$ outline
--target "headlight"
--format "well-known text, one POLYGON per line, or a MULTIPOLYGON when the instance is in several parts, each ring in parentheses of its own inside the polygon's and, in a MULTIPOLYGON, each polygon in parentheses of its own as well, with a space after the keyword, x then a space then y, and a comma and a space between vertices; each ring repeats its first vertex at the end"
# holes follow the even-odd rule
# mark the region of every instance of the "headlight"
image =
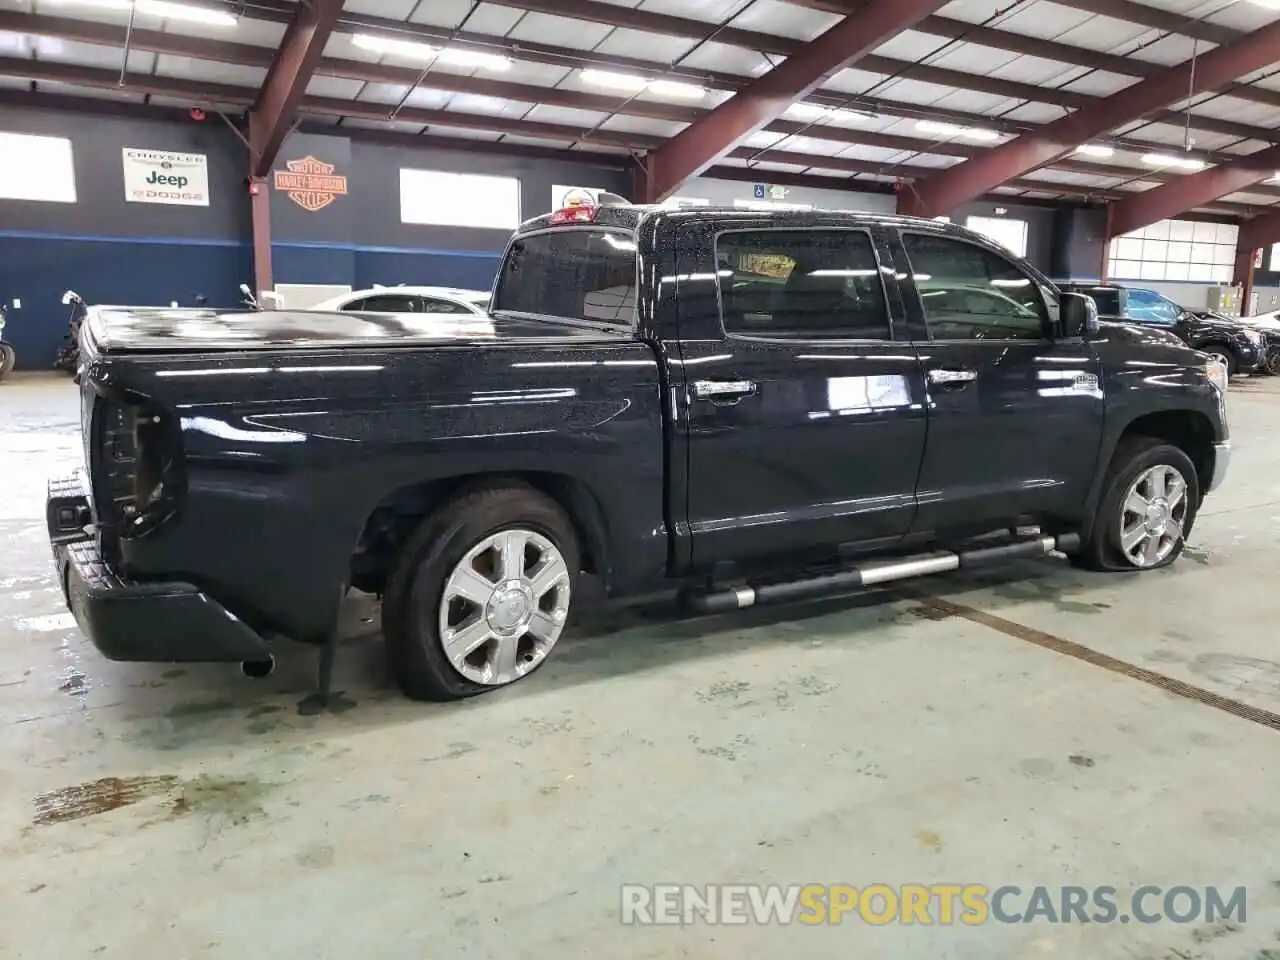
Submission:
POLYGON ((1245 330, 1243 332, 1246 339, 1255 347, 1261 347, 1263 343, 1263 336, 1260 332, 1252 330, 1245 330))
POLYGON ((1214 360, 1210 360, 1205 363, 1204 367, 1207 379, 1218 389, 1219 393, 1224 395, 1227 390, 1228 380, 1228 375, 1226 365, 1214 360))

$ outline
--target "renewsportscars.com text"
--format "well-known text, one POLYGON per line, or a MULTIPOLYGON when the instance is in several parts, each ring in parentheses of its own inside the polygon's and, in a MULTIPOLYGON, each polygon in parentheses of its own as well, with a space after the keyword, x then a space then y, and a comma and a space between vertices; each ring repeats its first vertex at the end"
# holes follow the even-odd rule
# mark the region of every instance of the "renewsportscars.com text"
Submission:
POLYGON ((1122 893, 1114 886, 1034 886, 932 883, 899 885, 873 884, 861 888, 845 884, 766 885, 732 884, 687 885, 678 884, 624 885, 621 891, 621 921, 625 924, 650 925, 735 924, 818 926, 855 922, 873 925, 939 925, 1113 923, 1210 923, 1221 920, 1246 922, 1247 888, 1179 885, 1164 887, 1147 884, 1122 893))

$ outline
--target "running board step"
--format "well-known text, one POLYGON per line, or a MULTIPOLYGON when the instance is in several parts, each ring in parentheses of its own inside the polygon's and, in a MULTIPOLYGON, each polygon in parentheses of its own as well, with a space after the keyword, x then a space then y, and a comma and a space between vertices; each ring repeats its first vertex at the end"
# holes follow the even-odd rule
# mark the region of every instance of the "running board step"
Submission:
POLYGON ((687 602, 698 612, 711 614, 763 604, 785 602, 824 596, 903 579, 964 569, 969 570, 997 566, 1019 559, 1043 556, 1055 551, 1069 552, 1079 548, 1081 538, 1075 532, 1058 536, 1037 536, 959 552, 943 551, 888 561, 874 561, 855 567, 803 579, 754 586, 744 585, 688 595, 687 602))

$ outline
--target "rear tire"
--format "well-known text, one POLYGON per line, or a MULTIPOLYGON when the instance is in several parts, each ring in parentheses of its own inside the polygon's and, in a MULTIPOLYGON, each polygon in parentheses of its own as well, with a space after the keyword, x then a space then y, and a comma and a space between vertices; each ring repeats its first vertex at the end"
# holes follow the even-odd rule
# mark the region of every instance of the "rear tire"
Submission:
POLYGON ((546 661, 566 625, 580 560, 573 524, 556 503, 530 487, 516 484, 481 489, 456 499, 425 521, 406 542, 394 565, 383 597, 383 630, 390 669, 404 695, 416 700, 454 700, 494 690, 528 676, 546 661))
POLYGON ((1159 439, 1139 436, 1121 440, 1109 466, 1095 517, 1088 536, 1078 552, 1069 556, 1073 565, 1091 570, 1115 572, 1157 569, 1172 564, 1181 553, 1192 530, 1200 502, 1200 488, 1195 466, 1184 451, 1159 439))
POLYGON ((0 381, 4 380, 13 369, 16 364, 16 352, 12 346, 8 344, 0 344, 0 381))

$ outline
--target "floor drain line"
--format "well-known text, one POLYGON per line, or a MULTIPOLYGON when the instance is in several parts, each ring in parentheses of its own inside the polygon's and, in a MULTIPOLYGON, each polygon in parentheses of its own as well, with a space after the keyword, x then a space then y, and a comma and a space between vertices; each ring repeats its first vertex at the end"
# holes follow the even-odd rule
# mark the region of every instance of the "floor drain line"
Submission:
POLYGON ((1123 661, 1085 646, 980 610, 937 597, 910 592, 903 595, 937 614, 962 618, 1040 647, 1145 683, 1180 697, 1198 702, 1280 732, 1280 715, 1123 661))

